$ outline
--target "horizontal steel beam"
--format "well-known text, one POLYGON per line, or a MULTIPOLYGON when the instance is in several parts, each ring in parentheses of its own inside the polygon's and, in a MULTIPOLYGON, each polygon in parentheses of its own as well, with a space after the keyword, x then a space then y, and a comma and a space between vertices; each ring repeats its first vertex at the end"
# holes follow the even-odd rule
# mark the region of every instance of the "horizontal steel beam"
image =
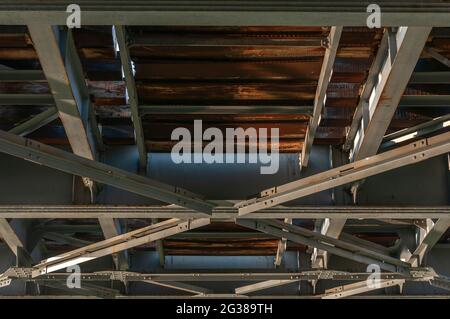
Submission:
MULTIPOLYGON (((129 282, 152 281, 160 283, 187 282, 219 282, 246 281, 250 282, 254 281, 275 280, 288 280, 307 281, 315 279, 321 279, 343 281, 365 280, 370 277, 373 273, 363 272, 351 272, 332 270, 307 270, 296 272, 291 272, 251 270, 238 270, 230 272, 200 272, 197 270, 155 273, 143 273, 124 271, 104 271, 85 273, 80 273, 80 278, 83 282, 102 281, 116 281, 129 282)), ((27 280, 31 280, 58 281, 65 280, 72 274, 67 272, 43 274, 33 278, 32 275, 33 268, 28 268, 12 267, 0 275, 0 280, 5 278, 27 280)), ((380 279, 403 279, 409 281, 426 281, 440 277, 432 268, 411 268, 402 273, 392 272, 384 272, 380 273, 380 279)))
MULTIPOLYGON (((127 219, 176 218, 183 219, 204 217, 204 214, 194 210, 173 206, 132 206, 74 205, 64 206, 44 205, 40 206, 30 205, 0 205, 0 218, 41 219, 89 219, 105 217, 127 219)), ((430 218, 450 218, 450 206, 422 207, 401 207, 335 206, 316 206, 294 207, 279 206, 265 209, 246 215, 241 218, 262 219, 282 219, 286 218, 299 219, 342 218, 357 219, 407 219, 430 218)), ((236 208, 219 206, 213 209, 210 219, 234 219, 239 217, 236 208)))
MULTIPOLYGON (((263 20, 265 25, 284 26, 322 26, 326 25, 351 26, 367 26, 367 20, 370 14, 367 9, 371 1, 348 1, 340 0, 328 5, 318 5, 317 1, 300 1, 290 0, 281 2, 273 0, 262 3, 255 1, 206 1, 144 1, 111 2, 107 4, 103 1, 88 1, 81 0, 77 2, 82 8, 82 25, 111 25, 121 23, 125 25, 165 25, 260 26, 263 20)), ((423 5, 419 5, 414 1, 399 1, 378 0, 377 4, 381 7, 382 13, 381 23, 386 26, 450 26, 448 15, 450 11, 450 5, 437 0, 432 0, 423 5)), ((42 1, 18 0, 13 3, 2 0, 0 4, 0 18, 2 24, 23 25, 31 23, 45 23, 55 25, 65 25, 70 13, 66 13, 66 8, 70 1, 42 1)))
POLYGON ((39 59, 40 64, 45 75, 54 98, 54 102, 58 110, 59 117, 62 123, 73 152, 75 154, 91 160, 96 159, 96 145, 94 142, 93 132, 95 128, 89 125, 88 117, 90 106, 89 96, 81 63, 76 50, 71 31, 66 31, 48 24, 42 25, 33 23, 28 25, 28 30, 39 59))
POLYGON ((40 143, 2 131, 0 131, 0 152, 6 153, 17 157, 59 170, 84 177, 90 178, 95 181, 106 184, 151 198, 197 210, 204 213, 210 213, 215 204, 211 202, 204 201, 199 196, 177 187, 158 182, 148 178, 122 170, 112 166, 101 163, 40 143))
POLYGON ((401 167, 423 161, 430 158, 450 152, 450 131, 430 138, 420 140, 399 148, 376 155, 345 165, 295 181, 290 183, 274 187, 263 191, 259 197, 235 204, 238 209, 241 216, 257 211, 285 203, 289 201, 352 182, 401 167))

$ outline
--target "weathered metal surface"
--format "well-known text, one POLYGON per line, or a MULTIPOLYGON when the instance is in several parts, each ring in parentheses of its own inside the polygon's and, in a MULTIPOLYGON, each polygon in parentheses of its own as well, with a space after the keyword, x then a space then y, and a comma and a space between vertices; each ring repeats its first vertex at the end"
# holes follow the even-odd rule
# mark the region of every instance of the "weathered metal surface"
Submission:
MULTIPOLYGON (((192 108, 184 108, 194 113, 188 122, 198 118, 207 121, 215 109, 220 114, 238 112, 245 117, 245 125, 249 126, 262 120, 257 114, 275 114, 279 105, 279 112, 292 119, 301 117, 296 134, 287 134, 289 139, 281 138, 282 150, 293 152, 299 151, 304 137, 304 126, 301 122, 308 120, 310 115, 304 107, 312 105, 312 94, 315 90, 325 49, 321 43, 329 33, 330 27, 220 27, 153 26, 149 27, 129 27, 132 42, 130 51, 136 66, 140 103, 146 107, 142 111, 148 125, 144 130, 152 134, 145 138, 152 151, 168 151, 172 144, 166 133, 174 118, 178 124, 185 115, 171 110, 169 114, 151 114, 152 105, 160 112, 167 108, 176 108, 180 103, 190 104, 192 108), (299 106, 304 114, 292 113, 291 109, 299 106), (150 127, 156 122, 160 123, 161 132, 150 127), (209 104, 220 106, 212 109, 209 104), (258 105, 264 105, 259 113, 258 105), (208 107, 208 115, 202 113, 208 107)), ((129 110, 125 100, 125 86, 121 80, 119 56, 115 51, 111 26, 85 26, 80 29, 74 29, 74 39, 85 70, 92 102, 100 122, 104 128, 103 136, 107 144, 133 144, 133 136, 129 110)), ((382 35, 383 29, 371 30, 364 27, 344 27, 327 96, 324 113, 319 127, 317 144, 342 144, 345 127, 349 125, 359 98, 359 92, 382 35)), ((27 29, 23 27, 1 26, 0 31, 0 61, 9 67, 34 68, 39 66, 27 29)), ((429 111, 416 107, 397 112, 387 132, 418 125, 440 114, 435 110, 429 111)), ((1 106, 2 129, 8 129, 45 109, 41 107, 28 107, 1 106)), ((48 93, 48 87, 45 81, 17 81, 0 82, 0 91, 4 93, 48 93)), ((449 94, 447 86, 432 82, 409 84, 405 97, 449 94)), ((56 121, 31 135, 40 141, 57 144, 67 144, 67 139, 56 121)), ((427 45, 445 56, 450 56, 449 28, 434 28, 427 45)), ((419 71, 436 70, 438 63, 423 53, 419 71)), ((281 132, 294 132, 297 123, 286 124, 283 119, 279 126, 281 132)), ((230 128, 242 124, 242 119, 225 119, 223 125, 230 128)))

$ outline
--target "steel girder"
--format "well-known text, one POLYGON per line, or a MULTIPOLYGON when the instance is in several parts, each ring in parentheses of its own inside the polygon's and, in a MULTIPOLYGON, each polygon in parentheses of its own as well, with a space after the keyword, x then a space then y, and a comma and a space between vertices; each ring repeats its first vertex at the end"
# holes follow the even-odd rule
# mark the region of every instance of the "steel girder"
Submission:
POLYGON ((370 157, 320 173, 286 184, 262 191, 259 197, 235 204, 239 211, 240 216, 285 203, 295 199, 309 195, 338 186, 401 167, 423 161, 433 157, 448 153, 450 150, 450 131, 436 136, 414 142, 402 147, 370 157))
MULTIPOLYGON (((108 299, 115 298, 121 295, 120 291, 115 289, 108 288, 90 283, 91 282, 85 282, 78 288, 68 288, 65 280, 37 280, 36 282, 41 285, 73 293, 80 295, 90 296, 94 296, 99 298, 108 299)), ((195 295, 201 295, 210 294, 213 292, 211 290, 201 287, 184 283, 172 282, 158 282, 150 280, 142 280, 141 282, 159 286, 173 289, 178 290, 189 293, 195 295)))
POLYGON ((443 72, 415 72, 412 76, 409 83, 412 84, 450 84, 450 72, 446 71, 441 71, 443 72))
POLYGON ((143 282, 163 287, 170 288, 183 291, 186 292, 196 295, 202 295, 209 294, 213 293, 213 291, 209 289, 185 283, 172 281, 173 282, 163 282, 151 280, 144 280, 141 282, 143 282))
POLYGON ((423 262, 425 256, 440 239, 444 234, 450 226, 450 218, 441 218, 434 222, 428 219, 430 226, 425 229, 424 233, 420 239, 418 244, 416 248, 409 259, 409 262, 415 267, 419 267, 423 262))
MULTIPOLYGON (((420 243, 407 262, 389 256, 373 247, 364 245, 362 242, 355 243, 346 236, 342 235, 340 240, 317 233, 300 227, 294 226, 278 221, 271 221, 239 220, 237 223, 243 226, 258 230, 275 236, 287 238, 289 240, 316 248, 355 261, 379 265, 381 269, 391 271, 394 269, 402 273, 408 269, 403 267, 419 267, 425 254, 434 246, 445 232, 450 226, 450 219, 438 219, 430 228, 423 237, 420 243), (354 253, 348 253, 342 250, 347 250, 354 253), (374 260, 370 261, 371 257, 379 260, 374 260)), ((331 289, 325 291, 321 298, 328 299, 333 299, 342 298, 384 288, 391 286, 402 285, 406 280, 396 277, 387 277, 383 276, 377 285, 368 285, 366 281, 358 282, 341 286, 331 289)), ((254 284, 243 286, 236 289, 236 293, 246 294, 257 291, 301 281, 297 278, 291 279, 271 279, 254 284)), ((429 278, 429 283, 446 289, 450 286, 447 278, 441 276, 440 279, 429 278)), ((323 278, 311 279, 315 281, 323 278)))
POLYGON ((405 279, 394 279, 392 280, 386 280, 380 281, 379 285, 368 285, 366 281, 358 282, 326 290, 324 294, 320 296, 323 299, 338 299, 348 297, 353 295, 381 289, 394 286, 401 285, 405 283, 405 279))
POLYGON ((440 275, 440 276, 429 281, 431 285, 436 287, 450 291, 450 277, 440 275))
MULTIPOLYGON (((358 272, 351 272, 332 270, 308 270, 297 272, 266 272, 250 270, 229 272, 199 272, 195 270, 158 273, 142 273, 126 271, 102 271, 87 273, 81 273, 80 278, 83 282, 110 281, 133 282, 151 281, 161 283, 186 282, 245 282, 271 280, 288 280, 307 281, 317 279, 343 281, 365 280, 369 278, 372 273, 358 272)), ((31 276, 34 268, 12 267, 0 275, 0 281, 8 279, 14 280, 51 281, 65 281, 72 274, 65 272, 54 272, 50 274, 42 274, 36 277, 31 276)), ((439 278, 446 279, 438 274, 431 268, 427 267, 425 268, 411 268, 402 273, 390 272, 386 272, 380 273, 380 279, 393 280, 402 279, 408 281, 427 281, 439 278)))
MULTIPOLYGON (((343 149, 350 147, 350 161, 357 161, 364 160, 377 153, 402 97, 431 31, 432 27, 401 27, 396 30, 386 29, 376 57, 369 73, 368 79, 363 89, 360 102, 354 115, 353 122, 343 149)), ((345 220, 338 220, 328 219, 326 225, 322 225, 322 233, 333 237, 338 238, 345 224, 345 220)), ((313 257, 313 267, 327 266, 327 252, 315 250, 313 257)))
POLYGON ((58 118, 58 110, 54 107, 49 107, 47 110, 16 126, 7 132, 17 135, 25 136, 52 122, 53 121, 58 118))
MULTIPOLYGON (((99 223, 101 229, 105 239, 109 239, 118 236, 121 232, 119 222, 118 220, 108 217, 103 217, 98 219, 99 223)), ((113 261, 115 265, 116 269, 128 269, 129 265, 127 251, 123 251, 119 253, 112 255, 113 261)))
MULTIPOLYGON (((189 3, 173 1, 167 1, 163 4, 158 1, 132 1, 111 3, 98 0, 78 0, 82 13, 82 25, 112 25, 120 23, 127 25, 182 25, 245 26, 260 25, 263 20, 265 25, 282 26, 321 26, 325 25, 350 26, 367 26, 367 20, 372 12, 368 12, 368 5, 373 2, 367 1, 351 2, 342 0, 336 1, 331 5, 325 6, 317 6, 317 1, 304 0, 300 1, 291 0, 280 3, 276 1, 269 1, 262 4, 256 1, 225 2, 217 0, 206 3, 202 1, 189 1, 189 3)), ((414 0, 398 2, 394 2, 387 0, 378 0, 382 15, 381 23, 385 26, 450 26, 448 15, 450 11, 450 4, 437 0, 426 1, 420 6, 414 0)), ((4 24, 23 25, 31 23, 48 23, 54 25, 64 25, 70 13, 65 12, 70 1, 43 1, 17 0, 13 1, 3 0, 0 3, 0 19, 4 24)))
POLYGON ((96 148, 93 130, 98 128, 90 125, 89 118, 90 107, 89 97, 80 61, 78 57, 71 33, 70 31, 62 31, 58 28, 48 24, 44 25, 30 24, 28 28, 35 49, 39 58, 40 63, 53 95, 56 106, 70 144, 74 153, 75 154, 92 160, 96 158, 96 148))
POLYGON ((42 70, 25 70, 7 69, 5 70, 1 69, 0 72, 0 79, 2 82, 13 81, 13 82, 18 81, 45 81, 46 79, 45 75, 42 70))
MULTIPOLYGON (((26 249, 24 245, 14 230, 9 223, 6 218, 0 218, 0 238, 2 238, 16 257, 16 263, 23 266, 27 265, 31 265, 32 259, 30 255, 26 249)), ((0 286, 1 288, 1 283, 0 286)))
POLYGON ((431 31, 431 27, 401 27, 395 32, 387 30, 387 47, 382 49, 387 51, 379 51, 378 54, 383 55, 384 59, 380 69, 378 73, 376 82, 370 92, 369 98, 362 101, 362 113, 367 113, 367 115, 362 117, 363 121, 360 125, 360 129, 355 140, 351 155, 351 160, 360 160, 377 153, 384 136, 390 123, 401 100, 405 90, 431 31))
MULTIPOLYGON (((75 154, 90 160, 95 160, 98 156, 97 151, 104 149, 102 138, 90 100, 89 92, 87 87, 81 62, 76 48, 71 30, 65 30, 49 25, 37 25, 33 23, 28 25, 29 32, 35 49, 39 57, 40 63, 53 95, 58 113, 72 149, 75 154)), ((103 227, 105 238, 118 235, 117 229, 103 227)), ((41 119, 39 115, 33 119, 36 123, 31 123, 34 127, 48 123, 48 119, 42 119, 43 123, 37 121, 41 119)), ((92 183, 84 180, 86 186, 93 188, 92 183)), ((108 224, 103 220, 104 225, 114 224, 114 220, 110 220, 108 224)), ((112 256, 118 266, 118 256, 112 256)), ((122 263, 126 264, 125 258, 120 258, 122 263)), ((21 133, 17 128, 13 133, 21 133)), ((25 129, 29 130, 25 122, 25 129)), ((54 119, 52 114, 49 119, 54 119)))
POLYGON ((59 149, 2 131, 0 131, 0 151, 17 157, 69 173, 89 178, 98 182, 103 183, 138 194, 166 202, 190 208, 205 213, 210 214, 213 207, 216 206, 214 203, 202 200, 199 196, 177 187, 172 186, 152 180, 148 178, 135 174, 101 163, 81 157, 59 149))
POLYGON ((243 219, 237 220, 237 224, 269 234, 277 237, 286 239, 297 243, 324 250, 336 255, 358 262, 369 264, 378 264, 380 268, 387 271, 396 272, 403 271, 411 266, 411 265, 398 259, 368 248, 343 240, 336 239, 313 231, 276 220, 248 220, 243 219))
POLYGON ((264 105, 208 105, 197 106, 193 105, 147 105, 139 105, 139 114, 142 116, 149 114, 155 115, 156 114, 216 114, 274 114, 307 114, 311 115, 314 108, 313 106, 306 106, 302 105, 294 106, 264 105))
POLYGON ((441 116, 434 119, 425 123, 409 128, 404 129, 387 135, 384 138, 381 146, 380 147, 381 149, 385 149, 396 145, 400 143, 403 143, 413 139, 421 138, 427 135, 446 129, 450 126, 450 114, 441 116))
MULTIPOLYGON (((150 197, 195 209, 210 214, 215 204, 199 199, 199 197, 177 188, 153 181, 149 179, 114 168, 108 165, 88 160, 55 148, 4 132, 0 132, 0 151, 70 173, 91 178, 98 181, 150 197)), ((350 182, 403 166, 422 161, 431 157, 444 154, 450 151, 450 131, 434 137, 418 141, 391 151, 386 152, 361 161, 356 162, 287 184, 264 191, 261 198, 243 202, 236 204, 240 215, 244 215, 253 212, 278 205, 287 201, 350 182)))
POLYGON ((324 106, 326 102, 326 95, 328 87, 333 71, 334 63, 343 29, 343 27, 339 27, 333 26, 330 31, 329 38, 319 78, 314 101, 314 107, 313 114, 309 122, 301 155, 301 163, 302 167, 308 167, 309 157, 315 136, 317 129, 319 126, 324 106))
MULTIPOLYGON (((275 267, 279 267, 281 265, 283 257, 287 247, 287 239, 285 238, 281 238, 278 243, 278 245, 274 263, 275 265, 275 267)), ((292 219, 287 219, 287 218, 283 221, 288 224, 292 224, 292 219)))
POLYGON ((16 234, 9 223, 5 218, 0 218, 0 236, 6 243, 13 253, 18 257, 19 251, 17 250, 25 248, 24 247, 21 241, 16 234))
POLYGON ((450 67, 450 59, 447 58, 432 48, 425 48, 425 52, 430 56, 444 65, 448 67, 450 67))
POLYGON ((367 105, 373 90, 377 84, 380 80, 379 75, 384 63, 386 59, 386 55, 388 51, 389 43, 388 37, 388 33, 386 29, 380 42, 377 53, 373 61, 368 73, 366 81, 364 85, 360 94, 360 100, 355 110, 352 120, 351 124, 346 135, 346 140, 343 146, 344 151, 349 151, 353 148, 355 139, 359 131, 363 117, 364 109, 367 109, 367 105))
MULTIPOLYGON (((187 292, 191 294, 205 296, 219 296, 208 289, 192 285, 185 282, 247 282, 256 281, 256 283, 238 287, 232 297, 238 297, 256 291, 271 288, 277 286, 301 281, 322 280, 352 281, 359 280, 368 280, 372 273, 358 273, 330 270, 313 270, 297 272, 256 272, 247 270, 240 272, 218 273, 211 272, 199 273, 194 271, 184 272, 150 273, 139 273, 123 271, 105 271, 79 274, 83 289, 79 294, 85 294, 92 290, 91 295, 99 297, 108 298, 113 297, 108 291, 104 292, 101 287, 90 284, 94 282, 104 282, 119 281, 125 284, 132 282, 143 282, 175 289, 187 292)), ((32 278, 33 268, 26 268, 12 267, 0 276, 0 288, 10 285, 14 280, 29 281, 50 286, 60 285, 72 274, 68 273, 57 273, 45 274, 32 278)), ((449 284, 448 278, 435 273, 432 268, 413 268, 401 273, 380 273, 380 280, 389 282, 402 281, 427 282, 447 288, 449 284)), ((325 296, 309 296, 321 298, 325 296)))
POLYGON ((66 281, 57 281, 55 280, 51 281, 47 280, 43 280, 38 282, 38 284, 44 286, 60 290, 74 294, 84 296, 95 296, 96 298, 109 299, 115 298, 121 294, 118 290, 97 285, 90 283, 84 283, 78 288, 68 288, 66 281))
POLYGON ((183 221, 175 219, 168 220, 114 237, 53 257, 47 259, 38 264, 33 266, 31 276, 34 277, 53 272, 71 266, 76 265, 98 258, 116 253, 170 236, 179 233, 207 225, 211 222, 208 218, 183 221))
POLYGON ((19 94, 6 94, 2 93, 0 96, 0 105, 14 105, 18 106, 29 105, 36 105, 53 106, 55 103, 53 96, 50 94, 27 94, 23 93, 19 94))
MULTIPOLYGON (((450 206, 422 207, 373 207, 339 206, 290 207, 286 206, 279 206, 265 209, 239 217, 236 208, 220 206, 213 209, 210 219, 219 220, 229 220, 238 218, 255 219, 320 219, 328 217, 333 218, 366 219, 409 219, 432 218, 450 218, 450 206)), ((194 210, 176 206, 143 206, 121 205, 108 206, 102 205, 75 205, 63 206, 45 205, 41 206, 29 205, 0 205, 0 218, 41 219, 83 219, 108 217, 126 219, 141 218, 145 219, 160 218, 176 218, 183 219, 204 217, 204 214, 194 210)))
MULTIPOLYGON (((172 37, 169 35, 165 38, 155 38, 141 37, 137 34, 133 34, 129 42, 129 47, 132 48, 145 46, 144 47, 162 46, 167 47, 185 46, 190 47, 247 47, 282 46, 309 47, 329 47, 329 40, 324 37, 321 39, 310 39, 306 38, 302 39, 289 39, 285 41, 278 39, 261 37, 245 38, 231 38, 219 35, 212 39, 181 37, 172 37)), ((332 30, 337 28, 333 27, 332 30)))
POLYGON ((139 168, 141 172, 145 172, 147 167, 147 152, 145 144, 144 136, 141 118, 140 118, 138 102, 138 96, 136 88, 132 63, 128 45, 128 41, 126 29, 124 26, 116 25, 114 26, 115 36, 115 40, 119 49, 123 75, 126 86, 126 92, 127 102, 130 106, 131 116, 135 132, 135 138, 139 156, 139 168))
MULTIPOLYGON (((450 226, 450 218, 444 218, 442 219, 438 219, 435 223, 428 221, 430 225, 425 230, 424 234, 422 235, 416 248, 407 261, 410 264, 414 267, 419 267, 422 263, 425 254, 430 251, 433 246, 435 245, 450 226)), ((379 281, 379 285, 369 287, 366 282, 361 282, 337 287, 325 292, 324 297, 332 299, 343 298, 390 286, 401 285, 405 282, 401 280, 384 280, 379 281)), ((450 283, 447 277, 441 275, 440 279, 430 279, 430 284, 435 285, 444 289, 448 289, 450 287, 450 283)))

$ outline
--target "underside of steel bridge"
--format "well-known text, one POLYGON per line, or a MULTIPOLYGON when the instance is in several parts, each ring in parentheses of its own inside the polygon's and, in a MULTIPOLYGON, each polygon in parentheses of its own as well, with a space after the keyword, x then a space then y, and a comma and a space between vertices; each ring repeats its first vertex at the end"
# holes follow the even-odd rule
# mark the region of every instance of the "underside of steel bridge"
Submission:
POLYGON ((0 298, 259 298, 450 298, 450 2, 441 0, 417 1, 255 1, 206 1, 0 0, 0 298), (183 144, 183 157, 194 161, 175 161, 173 154, 179 147, 179 129, 194 138, 183 144), (227 135, 224 147, 211 150, 212 132, 214 137, 227 135), (227 137, 229 132, 245 132, 243 139, 227 137), (270 132, 267 137, 251 138, 252 132, 270 132), (380 26, 370 25, 379 17, 380 26), (269 164, 276 168, 266 173, 269 164))

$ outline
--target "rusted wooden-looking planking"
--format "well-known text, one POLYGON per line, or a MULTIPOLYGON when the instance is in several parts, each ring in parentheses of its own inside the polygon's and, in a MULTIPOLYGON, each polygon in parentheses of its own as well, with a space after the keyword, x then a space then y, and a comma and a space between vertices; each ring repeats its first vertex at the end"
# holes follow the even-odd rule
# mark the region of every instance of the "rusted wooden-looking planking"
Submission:
MULTIPOLYGON (((141 39, 158 37, 166 42, 182 38, 212 42, 212 46, 142 45, 132 45, 131 50, 136 66, 140 101, 145 104, 160 102, 169 106, 182 102, 194 105, 208 105, 211 101, 220 102, 224 105, 309 105, 316 85, 324 50, 321 46, 293 46, 294 41, 319 41, 327 36, 329 27, 294 28, 272 27, 131 27, 130 33, 141 39), (220 46, 220 40, 241 40, 240 46, 220 46), (248 41, 248 46, 242 44, 242 40, 248 41), (254 41, 257 45, 250 45, 254 41)), ((115 144, 134 142, 129 135, 132 124, 129 119, 129 111, 125 103, 125 87, 121 79, 119 58, 116 54, 110 26, 93 26, 74 30, 76 43, 81 57, 88 82, 92 100, 100 123, 105 127, 125 134, 114 139, 105 134, 105 141, 115 144)), ((381 31, 362 28, 345 27, 342 36, 330 85, 317 143, 339 144, 342 139, 337 137, 350 122, 359 98, 359 91, 364 81, 381 37, 381 31)), ((0 26, 0 60, 7 67, 26 69, 39 69, 39 64, 26 27, 0 26)), ((2 106, 0 111, 2 116, 1 126, 7 129, 46 109, 39 106, 2 106)), ((44 94, 49 93, 46 81, 0 82, 0 93, 21 93, 44 94)), ((389 131, 412 126, 426 121, 433 117, 423 110, 401 110, 396 114, 389 131)), ((450 56, 450 28, 434 28, 427 45, 446 56, 450 56)), ((415 84, 408 87, 404 96, 449 94, 448 86, 436 84, 415 84)), ((48 136, 44 134, 56 134, 59 130, 43 129, 36 135, 42 139, 64 145, 65 137, 60 135, 48 136)), ((299 123, 297 133, 289 135, 299 146, 303 138, 304 123, 299 123)), ((281 120, 278 126, 282 132, 292 131, 292 127, 281 120)), ((165 116, 164 122, 171 123, 171 119, 184 117, 180 113, 165 116)), ((157 115, 146 115, 145 120, 150 126, 157 120, 157 115)), ((234 119, 222 125, 239 126, 242 121, 234 119)), ((146 142, 156 142, 154 151, 158 151, 157 144, 161 142, 150 135, 146 142)), ((247 121, 251 123, 262 120, 249 113, 247 121)), ((423 55, 421 60, 436 65, 428 56, 423 55)), ((194 118, 207 120, 207 115, 197 113, 194 118)), ((307 120, 308 114, 299 114, 303 117, 301 121, 307 120)), ((60 125, 57 120, 50 125, 60 125)))

